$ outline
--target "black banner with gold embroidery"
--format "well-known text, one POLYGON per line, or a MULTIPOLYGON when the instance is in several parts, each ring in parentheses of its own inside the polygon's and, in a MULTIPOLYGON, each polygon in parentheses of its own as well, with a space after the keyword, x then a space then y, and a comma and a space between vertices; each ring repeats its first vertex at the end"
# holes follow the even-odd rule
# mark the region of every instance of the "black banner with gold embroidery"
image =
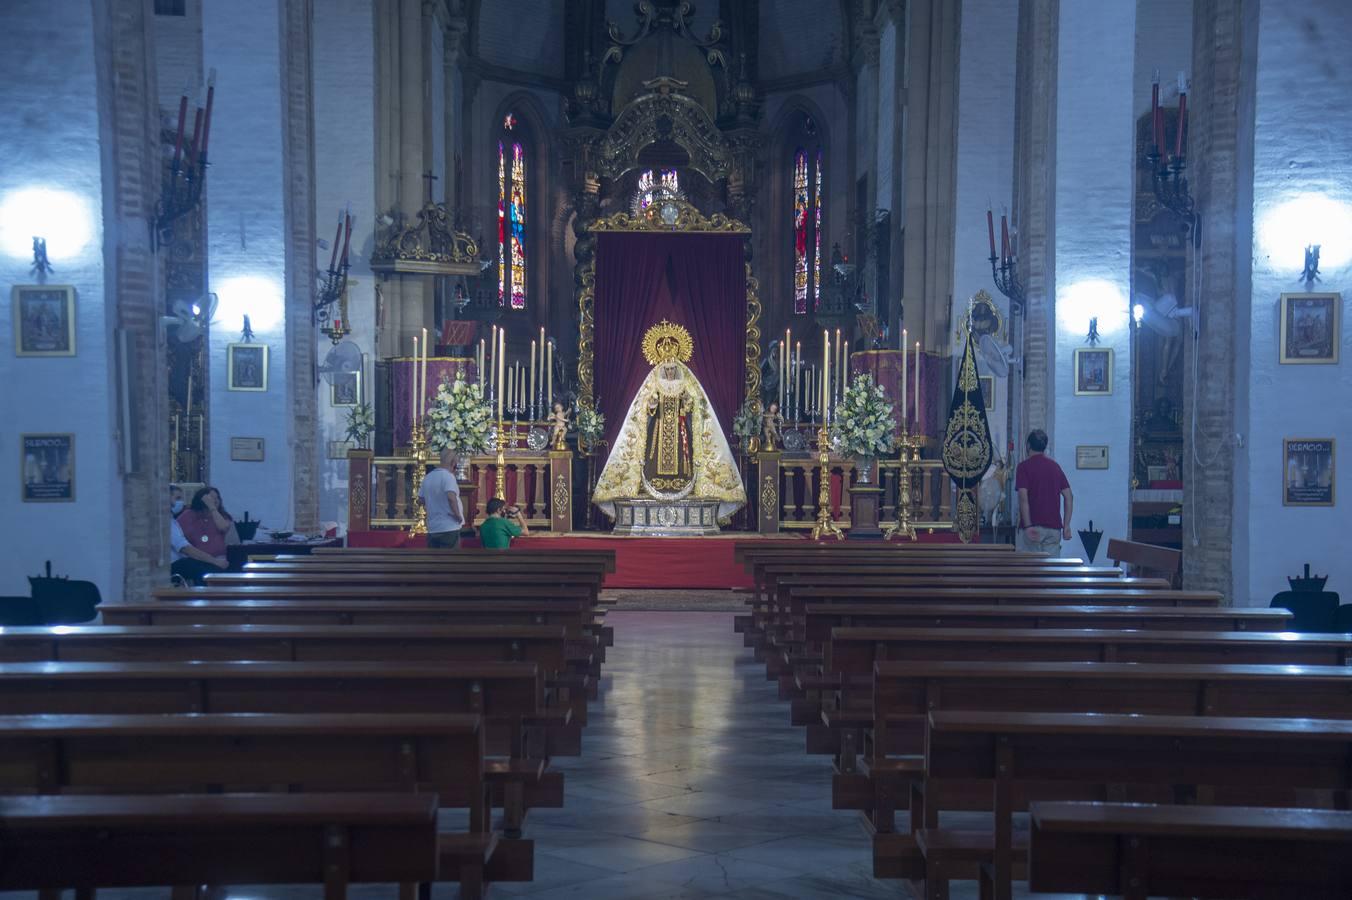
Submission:
POLYGON ((942 445, 942 458, 945 469, 959 490, 955 515, 955 527, 963 542, 969 542, 978 534, 979 524, 976 488, 992 463, 994 450, 976 366, 970 327, 966 334, 963 352, 942 445))

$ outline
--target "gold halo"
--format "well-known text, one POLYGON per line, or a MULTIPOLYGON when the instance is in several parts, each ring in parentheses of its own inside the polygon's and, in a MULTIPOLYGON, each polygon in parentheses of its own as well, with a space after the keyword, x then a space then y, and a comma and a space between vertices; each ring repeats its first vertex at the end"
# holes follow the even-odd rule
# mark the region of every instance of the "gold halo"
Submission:
POLYGON ((684 363, 689 361, 693 352, 693 341, 689 333, 685 328, 665 320, 649 328, 643 337, 642 352, 650 365, 657 365, 662 362, 677 361, 684 363))

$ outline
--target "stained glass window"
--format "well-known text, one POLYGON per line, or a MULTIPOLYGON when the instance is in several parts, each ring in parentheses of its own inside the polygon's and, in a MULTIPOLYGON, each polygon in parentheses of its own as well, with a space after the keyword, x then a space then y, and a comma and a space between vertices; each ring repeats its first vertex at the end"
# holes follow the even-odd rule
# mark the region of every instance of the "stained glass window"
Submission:
POLYGON ((510 304, 512 309, 524 309, 527 301, 526 201, 527 181, 526 149, 520 140, 511 140, 517 130, 518 120, 509 112, 503 120, 503 135, 498 142, 498 302, 503 306, 510 304))
POLYGON ((823 252, 823 209, 826 201, 824 189, 824 152, 817 140, 815 123, 809 118, 805 118, 802 129, 797 134, 807 146, 801 144, 793 151, 792 184, 793 279, 794 309, 795 314, 805 314, 816 310, 822 302, 826 271, 826 262, 823 252))
POLYGON ((808 312, 808 217, 809 203, 807 153, 800 147, 795 154, 793 185, 794 204, 793 215, 794 241, 794 313, 802 314, 808 312))

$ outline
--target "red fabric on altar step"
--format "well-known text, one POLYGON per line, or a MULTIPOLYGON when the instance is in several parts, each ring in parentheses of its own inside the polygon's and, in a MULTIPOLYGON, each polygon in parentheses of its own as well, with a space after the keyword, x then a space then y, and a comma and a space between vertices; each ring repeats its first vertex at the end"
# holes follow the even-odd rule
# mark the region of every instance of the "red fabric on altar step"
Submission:
MULTIPOLYGON (((751 578, 733 558, 734 546, 740 537, 676 538, 553 536, 542 536, 514 539, 512 547, 551 550, 580 549, 613 549, 616 553, 616 572, 606 577, 605 587, 614 588, 709 589, 748 588, 752 586, 751 578)), ((348 547, 426 547, 425 536, 410 538, 402 531, 349 532, 347 539, 348 547)), ((918 541, 928 543, 953 543, 958 538, 950 532, 919 536, 918 541)), ((808 540, 804 536, 767 539, 767 543, 790 545, 808 540)), ((479 547, 477 539, 467 539, 462 542, 467 549, 479 547)))

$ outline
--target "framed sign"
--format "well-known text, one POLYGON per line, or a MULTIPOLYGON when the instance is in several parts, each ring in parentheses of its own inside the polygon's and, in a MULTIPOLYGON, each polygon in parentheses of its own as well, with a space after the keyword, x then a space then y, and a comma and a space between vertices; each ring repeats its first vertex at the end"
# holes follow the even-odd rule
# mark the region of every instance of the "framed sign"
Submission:
POLYGON ((1105 445, 1077 445, 1076 450, 1076 468, 1088 470, 1105 470, 1109 468, 1109 447, 1105 445))
POLYGON ((331 407, 354 407, 359 404, 361 396, 361 372, 336 372, 332 374, 331 395, 331 407))
POLYGON ((264 461, 264 439, 260 437, 230 437, 230 457, 232 461, 264 461))
POLYGON ((1331 438, 1288 438, 1283 440, 1283 505, 1288 506, 1333 506, 1335 502, 1335 440, 1331 438))
POLYGON ((1113 350, 1109 348, 1079 348, 1074 351, 1074 394, 1080 396, 1106 396, 1113 394, 1113 350))
POLYGON ((1280 299, 1280 364, 1335 364, 1339 361, 1341 296, 1337 293, 1283 293, 1280 299))
POLYGON ((16 356, 24 357, 76 356, 75 326, 75 287, 67 285, 15 285, 12 290, 13 312, 16 356))
POLYGON ((23 502, 71 502, 75 500, 74 484, 75 460, 73 446, 74 434, 21 434, 21 496, 23 502))
POLYGON ((231 391, 243 391, 266 392, 268 383, 268 346, 263 344, 241 343, 232 343, 227 345, 227 388, 231 391))

